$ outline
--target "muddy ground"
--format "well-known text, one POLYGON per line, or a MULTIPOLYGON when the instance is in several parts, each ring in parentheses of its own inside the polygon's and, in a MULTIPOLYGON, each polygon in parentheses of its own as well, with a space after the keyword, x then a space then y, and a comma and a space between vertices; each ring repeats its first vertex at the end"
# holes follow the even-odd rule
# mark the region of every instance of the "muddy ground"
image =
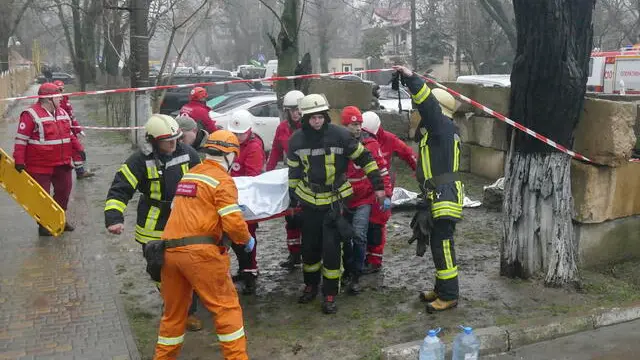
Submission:
MULTIPOLYGON (((301 269, 289 273, 277 266, 286 256, 284 220, 274 220, 262 223, 257 234, 260 275, 257 296, 241 296, 250 357, 254 359, 377 359, 381 347, 422 338, 428 328, 443 327, 446 333, 452 333, 459 324, 479 327, 517 323, 543 317, 552 317, 583 312, 596 307, 618 305, 640 300, 640 271, 635 263, 626 264, 583 272, 584 286, 580 291, 544 288, 539 282, 506 279, 499 276, 499 244, 501 232, 501 215, 481 207, 464 211, 465 220, 458 224, 455 240, 460 272, 461 301, 457 309, 441 314, 429 315, 417 300, 418 291, 432 286, 434 270, 429 252, 424 258, 415 257, 415 247, 406 245, 412 212, 395 212, 390 222, 383 272, 365 277, 366 292, 356 297, 343 294, 338 297, 339 313, 333 317, 320 313, 320 300, 306 305, 297 304, 296 300, 302 285, 301 269)), ((121 294, 125 302, 132 327, 143 359, 151 359, 161 312, 161 298, 145 272, 140 246, 133 239, 136 201, 131 201, 126 216, 127 232, 119 237, 108 235, 104 229, 97 235, 109 244, 109 256, 117 278, 121 283, 121 294)), ((118 167, 132 151, 125 138, 115 133, 93 133, 85 140, 91 166, 97 170, 97 177, 80 186, 93 189, 85 209, 75 210, 89 212, 94 221, 103 222, 104 196, 118 167)), ((221 358, 208 312, 201 307, 198 314, 206 320, 206 330, 187 335, 181 359, 202 359, 221 358)), ((88 123, 100 123, 104 116, 99 97, 72 98, 78 117, 88 123)), ((468 197, 481 201, 482 187, 496 180, 463 174, 468 197)), ((399 186, 415 190, 415 180, 401 163, 397 163, 399 186)))

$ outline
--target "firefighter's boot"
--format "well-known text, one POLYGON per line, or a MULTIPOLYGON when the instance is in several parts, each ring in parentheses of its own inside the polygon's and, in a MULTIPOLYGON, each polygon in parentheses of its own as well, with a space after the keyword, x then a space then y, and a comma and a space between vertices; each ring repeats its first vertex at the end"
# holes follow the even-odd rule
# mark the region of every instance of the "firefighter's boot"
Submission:
POLYGON ((450 300, 442 300, 438 297, 437 299, 427 304, 426 309, 428 313, 431 313, 443 311, 454 308, 456 307, 458 303, 458 299, 450 300))
POLYGON ((244 287, 242 291, 243 296, 244 295, 255 295, 256 291, 256 282, 257 276, 251 273, 247 272, 246 272, 242 274, 242 278, 244 282, 244 287))
POLYGON ((325 296, 324 300, 322 304, 322 312, 325 314, 335 314, 337 311, 337 306, 335 302, 335 297, 333 296, 325 296))
POLYGON ((298 303, 304 304, 309 303, 314 300, 318 293, 318 286, 306 285, 302 295, 298 298, 298 303))
POLYGON ((355 274, 351 277, 351 280, 348 285, 348 293, 351 295, 357 295, 361 293, 362 289, 362 288, 359 281, 359 275, 355 274))
POLYGON ((80 180, 92 177, 96 175, 92 172, 85 170, 80 172, 79 171, 76 175, 76 178, 80 180))
POLYGON ((371 274, 377 273, 378 271, 379 273, 382 268, 382 265, 380 264, 374 264, 366 263, 365 266, 362 271, 362 274, 366 275, 371 274))
POLYGON ((301 255, 298 251, 298 253, 290 253, 286 261, 280 262, 279 266, 286 269, 291 270, 295 269, 296 266, 301 264, 301 255))
POLYGON ((436 293, 435 290, 431 290, 429 291, 423 291, 419 293, 419 298, 421 302, 431 302, 435 301, 438 297, 437 291, 436 293))
POLYGON ((39 226, 38 230, 39 236, 46 236, 48 237, 53 236, 46 228, 40 225, 39 226))
POLYGON ((65 222, 64 231, 67 232, 73 232, 75 230, 75 226, 74 226, 71 224, 67 222, 65 222))
POLYGON ((190 331, 198 331, 202 329, 203 325, 202 326, 202 321, 196 316, 192 314, 188 316, 187 321, 187 329, 190 331))

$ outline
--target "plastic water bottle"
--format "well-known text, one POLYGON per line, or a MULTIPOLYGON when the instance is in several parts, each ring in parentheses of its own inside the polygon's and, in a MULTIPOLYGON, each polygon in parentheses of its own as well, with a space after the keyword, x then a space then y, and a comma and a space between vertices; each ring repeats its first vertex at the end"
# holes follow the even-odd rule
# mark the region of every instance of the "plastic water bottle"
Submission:
POLYGON ((474 334, 471 327, 467 327, 459 326, 464 331, 455 337, 453 345, 453 355, 452 360, 477 360, 479 356, 480 345, 480 341, 478 337, 474 334))
POLYGON ((421 346, 419 353, 419 360, 444 360, 445 350, 445 346, 437 336, 441 329, 437 327, 437 329, 428 331, 423 343, 421 346))

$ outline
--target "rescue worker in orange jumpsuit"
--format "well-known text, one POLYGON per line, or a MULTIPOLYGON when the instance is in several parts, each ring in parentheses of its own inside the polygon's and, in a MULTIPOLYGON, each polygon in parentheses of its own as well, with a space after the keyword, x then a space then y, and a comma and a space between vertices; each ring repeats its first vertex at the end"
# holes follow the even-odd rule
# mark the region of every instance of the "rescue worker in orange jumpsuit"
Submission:
MULTIPOLYGON (((66 211, 72 186, 72 168, 71 159, 73 151, 82 151, 82 146, 71 131, 71 120, 69 116, 60 106, 60 96, 42 98, 21 113, 17 132, 15 140, 13 156, 15 161, 15 169, 20 172, 26 170, 42 187, 48 193, 53 185, 53 199, 66 211)), ((52 83, 46 83, 39 86, 38 95, 59 95, 59 88, 52 83)), ((39 236, 53 236, 46 228, 39 226, 39 236)), ((73 225, 65 223, 64 231, 71 231, 75 229, 73 225)))
MULTIPOLYGON (((77 179, 86 179, 94 176, 95 174, 85 169, 86 153, 83 148, 80 150, 75 150, 72 155, 73 164, 75 169, 77 179)), ((73 109, 68 96, 63 96, 60 102, 60 107, 65 110, 71 119, 72 128, 72 132, 77 139, 79 134, 80 135, 84 136, 85 134, 74 114, 73 109)), ((60 80, 55 80, 54 83, 59 89, 60 93, 64 93, 64 82, 60 80)))
POLYGON ((242 313, 236 290, 230 275, 230 264, 227 246, 223 243, 227 240, 244 247, 247 254, 254 250, 255 240, 250 234, 238 203, 238 191, 230 174, 231 166, 238 155, 240 146, 235 135, 226 130, 220 130, 210 135, 204 147, 205 160, 182 177, 177 189, 172 211, 162 236, 166 240, 164 262, 161 272, 164 306, 154 360, 177 359, 184 340, 187 315, 191 293, 195 289, 205 307, 215 315, 215 327, 224 358, 228 360, 248 360, 242 313))
MULTIPOLYGON (((359 282, 365 263, 367 244, 367 234, 369 226, 369 219, 374 208, 380 207, 376 199, 371 181, 367 177, 364 170, 349 160, 347 171, 347 178, 353 189, 353 194, 347 204, 348 209, 347 217, 351 222, 356 237, 345 242, 345 280, 348 285, 348 292, 353 295, 360 294, 361 288, 359 282)), ((349 130, 353 137, 360 141, 371 154, 377 165, 382 178, 386 197, 383 201, 382 210, 387 212, 391 206, 392 189, 386 163, 381 153, 380 146, 372 135, 361 129, 362 115, 359 109, 353 106, 346 106, 341 113, 342 125, 349 130)))
POLYGON ((179 114, 182 115, 187 115, 196 121, 199 128, 206 130, 210 134, 216 131, 217 129, 215 120, 210 117, 209 113, 211 110, 206 103, 208 96, 206 89, 201 87, 195 87, 190 91, 189 102, 182 107, 179 114))
MULTIPOLYGON (((233 113, 227 128, 237 137, 240 144, 240 153, 232 165, 232 169, 230 174, 232 177, 243 176, 256 176, 262 173, 265 159, 264 145, 260 137, 252 132, 252 127, 255 120, 252 114, 246 110, 240 110, 233 113)), ((243 295, 251 295, 255 294, 256 288, 256 280, 258 276, 258 268, 256 258, 257 245, 254 247, 252 252, 247 254, 244 250, 243 246, 234 244, 232 247, 237 257, 239 265, 239 278, 243 280, 244 284, 243 295)), ((258 227, 258 223, 248 224, 249 231, 254 239, 256 239, 256 231, 258 227)))
MULTIPOLYGON (((396 154, 410 166, 413 171, 416 171, 417 156, 411 147, 398 138, 395 134, 384 130, 381 125, 380 117, 374 112, 368 111, 362 114, 363 120, 362 129, 373 135, 380 144, 382 155, 385 159, 389 172, 392 188, 395 186, 395 173, 392 168, 392 163, 393 155, 396 154)), ((386 225, 391 215, 390 210, 384 212, 381 209, 373 208, 371 214, 369 221, 367 257, 365 266, 363 270, 363 274, 372 274, 380 271, 382 267, 382 262, 387 232, 386 225)))
MULTIPOLYGON (((274 170, 278 162, 286 158, 289 145, 289 139, 295 131, 301 128, 301 124, 300 120, 302 116, 298 106, 298 101, 304 97, 303 92, 296 90, 292 90, 285 94, 283 100, 284 116, 285 120, 280 123, 277 127, 272 146, 266 166, 266 171, 274 170)), ((289 255, 286 261, 279 263, 280 267, 293 270, 296 265, 301 265, 301 240, 300 215, 285 215, 286 225, 286 238, 289 255)))

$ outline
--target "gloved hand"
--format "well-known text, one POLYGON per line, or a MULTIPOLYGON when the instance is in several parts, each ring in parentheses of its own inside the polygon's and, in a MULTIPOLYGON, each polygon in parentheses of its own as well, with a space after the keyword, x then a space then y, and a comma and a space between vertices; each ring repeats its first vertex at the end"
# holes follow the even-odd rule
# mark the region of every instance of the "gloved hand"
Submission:
POLYGON ((244 212, 248 209, 247 208, 246 205, 238 205, 241 211, 244 212))
POLYGON ((391 201, 388 197, 386 198, 385 198, 382 205, 381 204, 381 209, 384 211, 391 209, 391 201))
POLYGON ((255 246, 255 240, 253 236, 252 236, 246 244, 244 249, 246 253, 251 253, 253 250, 255 246))
POLYGON ((14 167, 15 167, 16 171, 21 172, 25 169, 26 166, 23 164, 18 164, 16 163, 14 167))

